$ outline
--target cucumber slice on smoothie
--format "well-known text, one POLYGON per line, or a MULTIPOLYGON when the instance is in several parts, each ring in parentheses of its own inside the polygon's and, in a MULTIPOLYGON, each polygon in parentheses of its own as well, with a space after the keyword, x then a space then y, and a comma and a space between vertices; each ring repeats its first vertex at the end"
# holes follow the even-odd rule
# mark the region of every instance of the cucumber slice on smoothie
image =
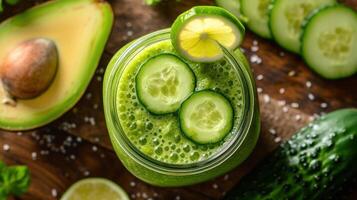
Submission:
POLYGON ((186 59, 197 62, 211 62, 216 61, 222 58, 224 54, 222 48, 222 46, 230 50, 236 49, 242 41, 245 31, 244 27, 236 17, 223 8, 212 6, 196 6, 182 14, 176 19, 171 28, 171 38, 174 48, 186 59))
POLYGON ((269 26, 269 7, 271 0, 241 0, 241 9, 244 16, 247 17, 248 21, 247 22, 247 26, 255 33, 261 36, 262 37, 270 39, 272 37, 271 34, 269 26))
POLYGON ((181 104, 195 89, 196 79, 192 69, 182 59, 172 54, 167 53, 163 54, 160 54, 149 59, 142 65, 136 77, 136 89, 137 95, 141 103, 145 106, 147 110, 154 114, 165 114, 174 112, 178 110, 181 104))
POLYGON ((231 130, 233 126, 233 119, 234 115, 232 106, 228 100, 222 95, 213 91, 207 90, 197 92, 190 96, 182 105, 179 112, 179 117, 181 129, 186 136, 195 142, 199 144, 205 144, 216 143, 224 139, 224 138, 231 130))
POLYGON ((329 79, 334 79, 347 77, 357 73, 357 13, 350 8, 341 5, 337 5, 324 8, 311 17, 305 26, 305 30, 302 39, 302 55, 309 66, 316 72, 322 76, 329 79))
POLYGON ((334 0, 273 0, 273 6, 270 12, 270 26, 271 32, 273 37, 279 45, 286 49, 295 53, 300 53, 301 44, 300 40, 301 36, 302 24, 306 16, 308 16, 313 10, 323 6, 330 5, 337 2, 334 0))

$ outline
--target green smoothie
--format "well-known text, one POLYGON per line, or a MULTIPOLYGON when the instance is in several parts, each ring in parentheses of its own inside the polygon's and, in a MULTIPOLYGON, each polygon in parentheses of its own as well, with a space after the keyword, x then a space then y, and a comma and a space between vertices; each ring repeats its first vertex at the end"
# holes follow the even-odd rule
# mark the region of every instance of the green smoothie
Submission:
POLYGON ((118 111, 120 123, 126 135, 132 143, 138 149, 144 154, 158 161, 171 164, 190 164, 206 160, 218 152, 229 143, 233 135, 237 133, 237 129, 240 124, 240 119, 242 115, 242 107, 244 103, 242 96, 241 84, 240 79, 232 66, 225 60, 218 62, 208 64, 185 61, 192 69, 196 78, 196 86, 195 91, 199 91, 209 89, 216 91, 222 94, 230 101, 234 111, 234 125, 231 131, 222 141, 212 144, 200 145, 192 141, 183 134, 180 128, 180 124, 178 120, 177 113, 162 115, 153 115, 139 102, 135 85, 135 78, 141 66, 150 58, 165 53, 170 53, 178 56, 169 40, 156 43, 145 48, 128 63, 119 81, 119 89, 117 95, 118 111))
MULTIPOLYGON (((258 103, 254 81, 251 75, 249 66, 243 54, 238 50, 234 53, 230 51, 224 52, 224 58, 216 62, 206 63, 189 61, 181 57, 172 45, 170 38, 170 31, 166 29, 148 35, 138 39, 122 48, 112 59, 107 69, 104 80, 104 107, 106 120, 112 144, 118 156, 126 168, 133 174, 140 179, 151 184, 161 186, 179 186, 188 185, 211 179, 227 172, 244 161, 253 150, 259 135, 260 128, 258 103), (148 63, 161 55, 171 55, 180 60, 180 66, 184 65, 188 67, 186 71, 193 80, 194 84, 187 97, 168 113, 156 113, 149 109, 147 103, 143 101, 138 84, 142 70, 148 63), (216 140, 212 140, 207 143, 194 137, 188 137, 186 124, 182 120, 183 109, 189 113, 194 110, 194 114, 188 115, 188 122, 201 123, 210 129, 210 120, 219 120, 225 113, 226 109, 218 115, 206 111, 212 107, 229 105, 229 129, 216 140), (192 110, 191 106, 209 96, 223 104, 204 103, 192 110), (206 119, 206 115, 214 116, 206 119)), ((160 92, 182 91, 182 85, 175 87, 176 79, 171 84, 167 84, 168 90, 164 89, 160 92)), ((158 69, 167 64, 165 60, 149 66, 150 70, 158 69)), ((170 70, 164 71, 162 80, 168 80, 172 75, 170 70)))

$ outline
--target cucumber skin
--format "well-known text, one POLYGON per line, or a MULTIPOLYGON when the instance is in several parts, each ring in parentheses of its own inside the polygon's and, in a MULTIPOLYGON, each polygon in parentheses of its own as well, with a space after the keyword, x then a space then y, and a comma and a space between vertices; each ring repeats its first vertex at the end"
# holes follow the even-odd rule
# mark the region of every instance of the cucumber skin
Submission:
POLYGON ((307 199, 311 200, 325 198, 334 193, 338 187, 342 185, 347 179, 357 175, 357 109, 342 109, 326 115, 316 120, 303 128, 288 141, 282 144, 280 148, 275 151, 272 156, 266 159, 263 165, 257 168, 240 182, 226 197, 227 200, 282 199, 307 199))

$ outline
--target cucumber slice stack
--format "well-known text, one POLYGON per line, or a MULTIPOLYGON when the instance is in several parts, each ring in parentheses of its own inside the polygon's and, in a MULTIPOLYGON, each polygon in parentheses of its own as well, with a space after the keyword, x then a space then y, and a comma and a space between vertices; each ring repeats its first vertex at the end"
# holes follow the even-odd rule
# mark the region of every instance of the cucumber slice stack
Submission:
POLYGON ((302 38, 302 55, 308 65, 316 72, 322 76, 329 79, 334 79, 346 77, 351 75, 357 73, 357 13, 353 10, 347 7, 340 5, 333 6, 324 8, 315 14, 310 18, 305 26, 304 36, 302 38))
MULTIPOLYGON (((356 11, 343 5, 337 4, 336 0, 240 0, 239 5, 241 18, 247 18, 247 26, 255 33, 265 38, 272 38, 281 46, 291 52, 301 54, 308 66, 321 76, 327 79, 336 79, 348 77, 357 73, 357 15, 356 11)), ((216 0, 217 4, 224 7, 228 10, 232 8, 228 2, 232 0, 216 0)))
POLYGON ((153 57, 146 61, 141 67, 136 77, 136 89, 137 95, 141 103, 145 106, 147 110, 154 114, 165 114, 174 112, 178 110, 182 102, 194 91, 196 82, 194 73, 186 63, 178 57, 172 54, 168 54, 164 53, 153 57))

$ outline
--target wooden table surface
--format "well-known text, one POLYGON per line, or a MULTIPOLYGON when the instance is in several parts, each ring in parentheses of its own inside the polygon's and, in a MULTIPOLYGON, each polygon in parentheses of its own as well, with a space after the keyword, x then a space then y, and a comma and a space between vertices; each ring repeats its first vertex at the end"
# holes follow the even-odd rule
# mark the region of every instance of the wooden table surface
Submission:
MULTIPOLYGON (((194 5, 207 4, 213 4, 211 0, 185 0, 181 3, 171 0, 157 7, 150 7, 143 4, 141 0, 110 0, 115 14, 115 21, 112 33, 95 75, 85 94, 76 106, 58 120, 42 128, 26 132, 16 132, 0 131, 0 159, 11 165, 16 164, 28 165, 30 169, 32 182, 28 193, 17 199, 30 200, 45 200, 58 199, 69 186, 78 180, 87 177, 106 177, 121 185, 129 194, 132 199, 187 199, 191 200, 210 199, 219 199, 260 161, 283 141, 289 138, 296 130, 304 125, 315 116, 341 108, 350 107, 357 107, 357 77, 334 81, 325 80, 317 76, 307 67, 299 56, 286 52, 271 41, 265 40, 253 34, 248 32, 242 46, 247 57, 250 61, 256 78, 260 101, 262 120, 262 132, 256 149, 251 157, 239 167, 225 175, 208 182, 192 186, 177 188, 162 188, 151 186, 137 179, 124 168, 113 151, 109 139, 104 119, 102 100, 102 80, 105 69, 112 55, 121 47, 133 39, 159 29, 169 27, 176 16, 194 5), (11 147, 6 149, 3 145, 11 147)), ((15 7, 6 7, 6 11, 0 16, 0 21, 23 10, 45 0, 28 0, 15 7)), ((347 199, 357 199, 357 194, 354 190, 357 186, 353 186, 345 192, 347 199)), ((342 2, 357 9, 357 0, 346 0, 342 2)))

